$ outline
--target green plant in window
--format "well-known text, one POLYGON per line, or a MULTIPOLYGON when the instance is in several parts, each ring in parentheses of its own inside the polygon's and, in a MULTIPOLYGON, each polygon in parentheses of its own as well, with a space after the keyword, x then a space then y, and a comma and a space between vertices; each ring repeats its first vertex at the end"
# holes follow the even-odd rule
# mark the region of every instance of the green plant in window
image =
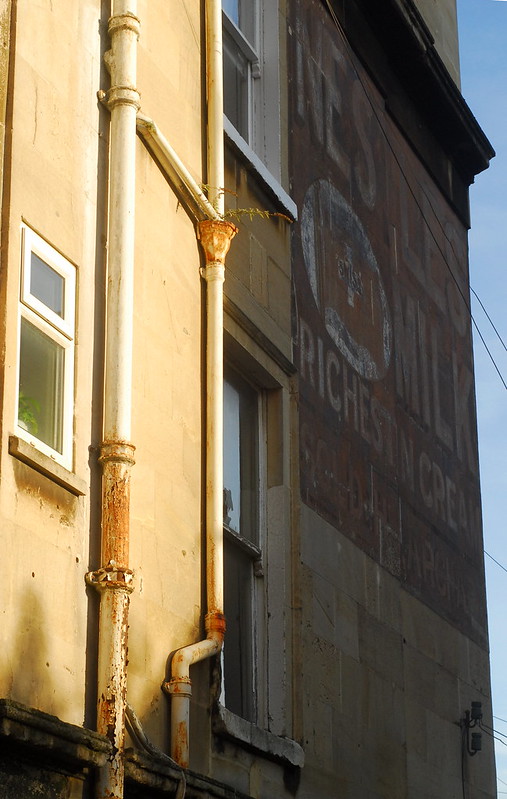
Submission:
POLYGON ((38 401, 32 397, 27 397, 21 389, 19 390, 18 411, 18 424, 30 433, 34 435, 38 434, 38 421, 37 417, 40 412, 40 405, 38 401))

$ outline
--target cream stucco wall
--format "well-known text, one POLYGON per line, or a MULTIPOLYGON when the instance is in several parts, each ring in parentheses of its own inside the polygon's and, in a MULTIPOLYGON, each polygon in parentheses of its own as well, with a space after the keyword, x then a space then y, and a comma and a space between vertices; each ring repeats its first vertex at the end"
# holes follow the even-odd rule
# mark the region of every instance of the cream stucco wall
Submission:
MULTIPOLYGON (((85 572, 100 567, 100 470, 97 459, 100 440, 103 381, 104 310, 109 112, 98 103, 97 91, 109 85, 101 56, 110 44, 100 2, 70 4, 57 0, 51 4, 18 2, 14 59, 12 160, 9 166, 6 261, 9 267, 1 287, 5 321, 5 373, 0 498, 1 536, 4 566, 8 577, 0 586, 0 601, 4 616, 1 632, 5 668, 0 669, 0 694, 59 716, 62 720, 94 726, 97 610, 96 596, 85 585, 85 572), (22 219, 77 267, 74 472, 84 493, 78 496, 9 453, 9 435, 14 433, 18 342, 18 308, 22 219)), ((137 462, 132 471, 131 524, 131 564, 137 575, 132 599, 129 698, 148 725, 150 707, 168 703, 160 689, 170 651, 201 636, 202 325, 200 255, 193 224, 141 140, 137 139, 137 198, 135 280, 133 405, 132 435, 137 462)), ((202 183, 201 3, 141 3, 138 83, 144 112, 152 116, 198 181, 202 183)), ((165 723, 155 732, 160 744, 164 743, 165 723)))
POLYGON ((5 319, 3 405, 0 500, 2 555, 7 578, 0 587, 3 618, 0 635, 5 667, 0 670, 0 694, 55 714, 70 722, 84 723, 88 599, 83 581, 89 558, 89 496, 78 497, 8 454, 8 435, 14 432, 17 370, 19 274, 21 252, 20 227, 22 219, 76 265, 78 286, 76 360, 75 473, 85 486, 89 483, 88 448, 92 440, 92 384, 94 351, 95 265, 101 226, 97 194, 97 175, 100 156, 99 117, 96 89, 100 81, 100 40, 97 34, 98 11, 96 2, 84 2, 73 8, 58 0, 49 7, 41 3, 17 3, 16 37, 11 39, 12 98, 12 126, 15 132, 11 140, 4 195, 3 251, 2 310, 5 319))

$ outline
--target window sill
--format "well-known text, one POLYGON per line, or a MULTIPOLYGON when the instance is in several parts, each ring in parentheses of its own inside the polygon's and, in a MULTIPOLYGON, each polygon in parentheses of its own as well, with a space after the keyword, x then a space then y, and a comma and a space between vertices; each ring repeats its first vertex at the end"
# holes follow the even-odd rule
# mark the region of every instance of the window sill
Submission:
POLYGON ((26 464, 57 484, 65 488, 76 496, 84 496, 87 492, 87 486, 86 482, 57 463, 51 458, 38 450, 33 446, 17 436, 10 434, 8 445, 9 454, 26 464))
POLYGON ((276 178, 271 174, 265 165, 250 147, 227 118, 224 115, 224 130, 226 139, 248 169, 256 174, 266 192, 271 198, 279 210, 288 216, 295 222, 298 218, 298 212, 297 205, 283 188, 276 178))
POLYGON ((292 766, 301 768, 304 764, 304 750, 299 744, 291 739, 278 736, 251 723, 233 713, 219 703, 213 717, 213 733, 220 737, 226 737, 251 749, 263 755, 267 758, 276 760, 292 766))

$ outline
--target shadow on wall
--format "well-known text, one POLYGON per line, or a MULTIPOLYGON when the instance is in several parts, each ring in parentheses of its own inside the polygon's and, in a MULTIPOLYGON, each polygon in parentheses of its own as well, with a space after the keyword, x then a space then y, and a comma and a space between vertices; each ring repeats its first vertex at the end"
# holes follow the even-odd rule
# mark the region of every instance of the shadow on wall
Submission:
POLYGON ((23 704, 60 717, 65 717, 66 701, 61 689, 61 682, 56 682, 51 666, 51 653, 47 635, 48 625, 42 604, 35 589, 31 586, 23 591, 19 606, 19 611, 12 651, 7 656, 12 675, 10 698, 23 704))
MULTIPOLYGON (((96 234, 95 247, 93 352, 91 361, 92 369, 91 443, 89 450, 90 483, 89 532, 89 559, 87 571, 93 571, 101 567, 101 518, 102 496, 101 481, 102 469, 98 461, 102 437, 105 333, 104 329, 107 222, 108 148, 110 113, 98 100, 97 175, 96 234)), ((97 679, 99 596, 95 589, 86 587, 88 601, 86 643, 86 661, 85 726, 96 730, 97 712, 97 679)), ((99 24, 99 34, 101 43, 100 88, 108 88, 110 81, 104 59, 105 52, 109 49, 108 21, 110 13, 110 0, 102 0, 99 24)))
MULTIPOLYGON (((142 726, 144 732, 152 744, 165 753, 169 754, 169 706, 168 697, 164 695, 161 686, 165 676, 164 671, 165 664, 161 662, 159 672, 161 681, 155 682, 142 678, 142 671, 133 672, 128 678, 127 698, 129 703, 135 712, 142 726)), ((153 656, 150 650, 149 639, 144 635, 137 639, 135 627, 131 628, 129 634, 129 661, 138 663, 142 669, 142 663, 153 665, 153 656)), ((129 745, 138 750, 140 749, 138 743, 129 736, 129 745)), ((153 668, 147 668, 148 672, 153 668)), ((155 668, 154 673, 158 673, 155 668)))

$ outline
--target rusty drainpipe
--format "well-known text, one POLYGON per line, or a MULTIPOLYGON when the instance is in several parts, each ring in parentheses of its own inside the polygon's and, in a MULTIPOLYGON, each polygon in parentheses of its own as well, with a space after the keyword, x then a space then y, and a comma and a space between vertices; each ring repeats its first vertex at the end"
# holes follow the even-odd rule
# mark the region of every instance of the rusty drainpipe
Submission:
POLYGON ((129 603, 132 590, 132 571, 129 567, 130 473, 134 460, 134 447, 131 442, 133 305, 136 117, 140 105, 136 82, 137 45, 140 23, 136 15, 136 0, 113 0, 108 28, 112 49, 104 56, 111 75, 111 86, 107 94, 98 94, 111 111, 108 253, 107 277, 104 421, 103 438, 99 459, 103 466, 101 568, 87 575, 87 582, 100 592, 98 656, 98 697, 97 730, 108 737, 112 745, 112 754, 99 773, 96 789, 97 799, 124 799, 124 754, 127 675, 127 644, 129 603))
POLYGON ((206 551, 207 611, 205 619, 206 639, 178 650, 171 660, 171 679, 163 684, 164 690, 171 695, 171 756, 180 766, 187 768, 189 764, 189 720, 191 689, 190 666, 220 652, 225 635, 225 617, 223 611, 223 286, 225 275, 225 258, 237 229, 235 225, 224 220, 206 220, 198 223, 198 237, 205 253, 206 265, 201 271, 207 287, 206 403, 206 551))
POLYGON ((225 258, 237 229, 235 225, 223 219, 224 207, 223 190, 224 182, 222 28, 221 0, 206 0, 206 12, 207 98, 208 104, 207 137, 209 198, 219 217, 198 223, 197 235, 204 252, 206 264, 200 272, 206 283, 207 328, 206 333, 206 564, 207 610, 205 618, 206 639, 178 650, 171 660, 171 679, 163 684, 164 690, 171 695, 171 756, 185 769, 189 764, 189 716, 191 691, 190 666, 217 654, 222 648, 225 631, 223 596, 223 287, 225 276, 225 258))

